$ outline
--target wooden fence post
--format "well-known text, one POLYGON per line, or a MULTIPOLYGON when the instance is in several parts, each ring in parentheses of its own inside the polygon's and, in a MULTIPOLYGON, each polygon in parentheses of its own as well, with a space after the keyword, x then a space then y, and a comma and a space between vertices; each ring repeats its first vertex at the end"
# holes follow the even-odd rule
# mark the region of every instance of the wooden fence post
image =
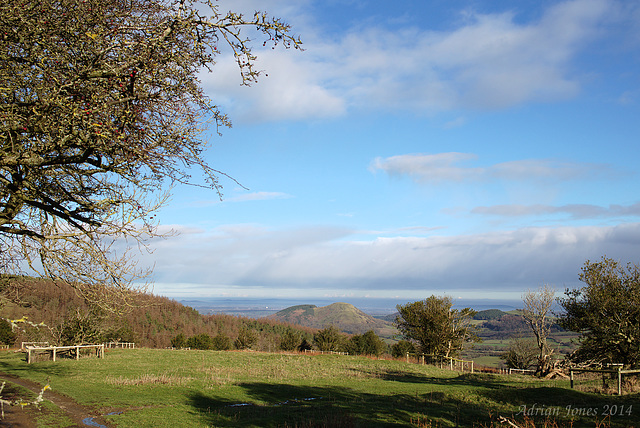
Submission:
POLYGON ((574 387, 574 371, 572 370, 570 370, 570 386, 572 390, 574 387))
POLYGON ((618 395, 622 395, 622 374, 621 369, 619 366, 617 376, 618 374, 618 395))

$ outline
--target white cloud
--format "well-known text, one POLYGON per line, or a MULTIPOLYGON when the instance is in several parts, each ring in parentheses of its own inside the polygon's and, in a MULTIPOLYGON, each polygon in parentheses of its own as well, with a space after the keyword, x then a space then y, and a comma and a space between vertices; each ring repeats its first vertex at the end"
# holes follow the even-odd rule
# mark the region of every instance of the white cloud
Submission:
POLYGON ((399 155, 386 158, 377 158, 370 164, 370 170, 374 172, 378 170, 383 171, 392 176, 408 176, 418 182, 425 183, 436 183, 446 181, 456 182, 490 180, 496 179, 505 180, 570 180, 592 178, 605 174, 612 174, 612 169, 608 165, 565 162, 551 159, 535 159, 511 161, 482 167, 468 166, 464 164, 478 159, 477 154, 450 152, 435 154, 415 154, 399 155))
MULTIPOLYGON (((317 34, 309 18, 304 16, 306 6, 284 1, 275 3, 276 11, 290 12, 295 32, 297 21, 301 24, 300 32, 308 34, 305 52, 257 49, 258 66, 270 75, 252 88, 242 88, 229 82, 239 82, 236 67, 231 58, 221 58, 212 75, 203 76, 207 90, 218 103, 235 118, 243 120, 273 120, 329 117, 344 114, 348 107, 412 110, 418 113, 457 109, 499 109, 529 102, 541 102, 565 99, 575 96, 580 90, 580 70, 572 69, 572 61, 589 42, 600 35, 602 21, 611 17, 617 3, 605 0, 573 0, 550 6, 536 22, 520 23, 514 13, 470 14, 464 25, 447 31, 407 28, 401 31, 378 27, 346 29, 341 36, 317 34)), ((254 2, 242 2, 250 5, 259 6, 254 2)))

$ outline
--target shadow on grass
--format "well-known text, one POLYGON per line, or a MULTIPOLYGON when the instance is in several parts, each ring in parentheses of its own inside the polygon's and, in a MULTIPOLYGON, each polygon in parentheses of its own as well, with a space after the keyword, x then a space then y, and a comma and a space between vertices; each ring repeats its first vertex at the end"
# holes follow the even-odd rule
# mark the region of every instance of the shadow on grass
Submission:
POLYGON ((0 360, 0 372, 5 373, 19 377, 29 378, 28 374, 39 373, 49 376, 64 376, 70 373, 70 368, 50 361, 44 362, 38 362, 27 364, 23 361, 18 362, 10 360, 8 361, 4 361, 0 360))
MULTIPOLYGON (((415 394, 397 394, 326 385, 304 386, 280 383, 251 382, 239 384, 249 398, 246 403, 228 402, 215 396, 215 390, 210 393, 195 390, 188 398, 191 406, 201 415, 204 423, 215 426, 306 427, 376 427, 407 426, 440 427, 490 427, 499 415, 513 418, 518 421, 529 420, 541 428, 550 419, 561 427, 640 427, 640 410, 638 395, 619 397, 583 393, 541 381, 521 382, 502 376, 479 374, 465 374, 454 377, 438 377, 398 371, 374 372, 375 377, 384 381, 415 384, 415 394), (609 415, 615 409, 618 414, 609 415)), ((353 379, 355 386, 359 379, 353 379)))
POLYGON ((297 386, 288 384, 255 382, 239 384, 251 399, 248 403, 230 403, 199 391, 191 394, 189 398, 191 405, 202 415, 205 423, 217 426, 303 427, 378 427, 409 426, 420 416, 422 420, 441 421, 431 426, 468 426, 465 421, 486 418, 487 414, 481 406, 461 401, 442 393, 418 394, 384 394, 373 391, 364 393, 350 388, 330 386, 297 386))

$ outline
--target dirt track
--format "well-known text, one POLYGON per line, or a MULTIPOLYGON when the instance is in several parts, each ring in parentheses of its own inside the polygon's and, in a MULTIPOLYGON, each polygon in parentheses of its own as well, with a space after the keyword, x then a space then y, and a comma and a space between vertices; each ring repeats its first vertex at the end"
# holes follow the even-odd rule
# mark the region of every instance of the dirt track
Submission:
MULTIPOLYGON (((70 398, 48 389, 44 394, 43 398, 51 402, 66 413, 69 418, 74 421, 77 427, 93 427, 108 426, 106 422, 100 415, 96 414, 96 410, 92 408, 80 405, 70 398)), ((4 427, 25 428, 36 427, 35 420, 31 415, 39 410, 29 407, 22 409, 17 406, 4 406, 5 419, 0 421, 0 426, 4 427)), ((44 386, 37 383, 8 374, 0 373, 0 382, 5 381, 21 386, 30 390, 38 395, 44 386)))

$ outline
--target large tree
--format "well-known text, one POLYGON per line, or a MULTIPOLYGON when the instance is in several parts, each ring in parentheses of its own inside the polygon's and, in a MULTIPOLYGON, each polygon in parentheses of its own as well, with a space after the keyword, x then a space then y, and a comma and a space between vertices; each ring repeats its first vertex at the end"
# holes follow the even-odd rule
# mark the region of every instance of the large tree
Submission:
POLYGON ((399 330, 405 338, 416 342, 424 354, 439 356, 454 357, 462 350, 464 343, 479 340, 473 331, 470 321, 477 312, 469 308, 459 309, 452 309, 453 301, 450 297, 438 297, 433 295, 424 300, 397 306, 399 314, 396 319, 396 324, 399 330))
POLYGON ((288 24, 259 12, 249 17, 231 12, 223 13, 215 1, 164 0, 6 0, 0 6, 0 274, 18 272, 27 267, 77 287, 86 299, 113 308, 114 298, 130 289, 132 282, 147 273, 136 269, 128 249, 135 248, 157 232, 154 212, 166 199, 165 188, 178 183, 202 185, 220 193, 219 172, 206 163, 201 154, 208 146, 206 129, 230 125, 229 120, 203 91, 197 75, 214 67, 216 56, 225 50, 234 56, 243 84, 253 83, 259 77, 248 33, 259 43, 299 48, 301 42, 291 36, 288 24), (192 168, 199 169, 205 180, 191 180, 192 168))
POLYGON ((574 356, 578 361, 601 363, 622 363, 627 366, 640 367, 640 266, 631 263, 623 264, 606 256, 597 262, 586 261, 578 278, 587 285, 580 288, 565 291, 565 297, 558 300, 564 311, 559 320, 559 324, 566 329, 581 333, 580 347, 574 356))

